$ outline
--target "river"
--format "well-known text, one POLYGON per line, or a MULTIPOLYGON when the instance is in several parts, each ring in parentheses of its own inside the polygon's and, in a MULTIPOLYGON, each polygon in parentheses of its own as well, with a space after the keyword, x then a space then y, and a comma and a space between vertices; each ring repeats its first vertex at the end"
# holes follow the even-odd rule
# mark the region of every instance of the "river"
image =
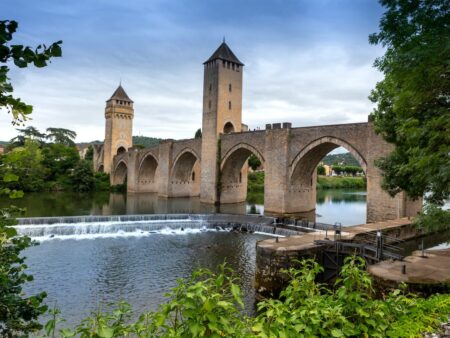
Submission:
MULTIPOLYGON (((67 325, 74 325, 100 305, 104 310, 109 304, 124 300, 129 302, 137 313, 147 310, 155 310, 164 300, 164 294, 174 287, 178 278, 187 278, 198 266, 214 269, 225 260, 238 273, 244 296, 245 312, 254 313, 254 293, 253 282, 255 270, 255 247, 257 241, 269 237, 262 234, 248 234, 219 231, 191 231, 187 228, 182 231, 160 231, 130 236, 122 232, 99 235, 69 236, 43 240, 39 245, 28 249, 23 253, 27 256, 28 272, 35 277, 23 290, 30 295, 45 290, 48 294, 46 301, 50 307, 56 306, 60 308, 67 325)), ((124 195, 120 194, 29 193, 22 199, 13 201, 15 205, 26 208, 25 217, 50 216, 189 213, 214 213, 214 208, 202 205, 197 198, 183 198, 169 199, 159 198, 153 194, 124 195)), ((324 190, 317 193, 317 221, 325 223, 340 222, 344 225, 365 223, 365 192, 346 190, 324 190)), ((263 205, 244 204, 223 206, 221 211, 228 213, 263 213, 263 205)), ((1 199, 0 206, 9 205, 11 200, 1 199)))

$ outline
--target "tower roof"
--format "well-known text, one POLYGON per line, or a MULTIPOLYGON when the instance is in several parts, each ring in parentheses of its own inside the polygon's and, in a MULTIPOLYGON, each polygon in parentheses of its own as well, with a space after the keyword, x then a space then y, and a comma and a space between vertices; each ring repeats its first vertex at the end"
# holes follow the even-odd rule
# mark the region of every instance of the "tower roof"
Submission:
POLYGON ((232 62, 242 66, 244 65, 235 55, 224 41, 211 56, 204 64, 214 60, 219 59, 232 62))
POLYGON ((122 100, 126 101, 133 102, 128 96, 127 94, 121 85, 122 84, 120 84, 113 94, 109 100, 115 99, 120 100, 122 100))

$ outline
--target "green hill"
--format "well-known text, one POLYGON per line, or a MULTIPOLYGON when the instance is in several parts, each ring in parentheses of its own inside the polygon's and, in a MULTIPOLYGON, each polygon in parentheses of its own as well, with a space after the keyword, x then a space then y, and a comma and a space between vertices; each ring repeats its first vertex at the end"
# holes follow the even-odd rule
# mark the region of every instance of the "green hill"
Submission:
POLYGON ((150 137, 142 136, 133 136, 133 145, 141 145, 145 147, 145 148, 149 148, 159 144, 162 140, 163 139, 150 137))
POLYGON ((359 163, 353 156, 350 152, 346 152, 348 153, 336 154, 329 154, 325 156, 322 160, 323 164, 328 165, 333 165, 352 166, 356 166, 360 167, 359 163))

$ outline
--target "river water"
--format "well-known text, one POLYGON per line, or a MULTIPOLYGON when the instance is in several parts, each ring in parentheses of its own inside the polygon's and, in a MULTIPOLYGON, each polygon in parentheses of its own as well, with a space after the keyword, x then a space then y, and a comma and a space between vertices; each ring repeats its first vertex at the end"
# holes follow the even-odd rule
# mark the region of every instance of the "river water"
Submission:
MULTIPOLYGON (((78 236, 58 236, 40 241, 40 245, 27 249, 24 253, 27 258, 28 272, 34 276, 34 281, 26 285, 24 292, 31 294, 45 290, 48 294, 46 302, 51 308, 55 305, 60 308, 67 325, 75 324, 100 306, 105 309, 109 304, 124 300, 130 303, 137 314, 145 310, 154 310, 165 300, 164 294, 174 287, 178 278, 187 278, 198 266, 214 269, 225 260, 238 274, 244 295, 245 311, 251 314, 254 310, 254 293, 253 282, 255 270, 255 247, 257 241, 269 237, 263 234, 232 233, 224 231, 199 231, 188 226, 183 231, 167 229, 153 232, 135 233, 131 236, 124 232, 109 233, 103 230, 102 235, 86 234, 78 236)), ((14 201, 15 205, 27 208, 25 217, 91 215, 196 213, 212 213, 215 209, 203 205, 195 198, 162 199, 152 194, 126 195, 113 194, 38 193, 26 194, 23 199, 14 201)), ((317 221, 325 223, 340 222, 344 225, 365 223, 365 193, 360 191, 339 191, 327 190, 317 193, 317 221)), ((220 212, 243 214, 248 213, 263 213, 263 205, 240 204, 224 206, 220 212)), ((0 207, 11 203, 3 198, 0 202, 0 207)))

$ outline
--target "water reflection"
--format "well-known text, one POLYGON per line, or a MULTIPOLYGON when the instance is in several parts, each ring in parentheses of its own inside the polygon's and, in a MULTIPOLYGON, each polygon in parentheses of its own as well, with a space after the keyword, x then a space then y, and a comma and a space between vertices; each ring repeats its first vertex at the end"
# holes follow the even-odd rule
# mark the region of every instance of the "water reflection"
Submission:
MULTIPOLYGON (((255 199, 253 203, 225 204, 218 209, 212 205, 200 203, 200 198, 166 198, 158 196, 154 193, 131 193, 127 194, 107 193, 92 193, 88 194, 68 192, 57 192, 53 193, 27 193, 23 199, 14 200, 14 205, 28 209, 24 217, 53 216, 99 215, 172 213, 212 213, 217 212, 237 214, 264 214, 264 207, 260 200, 264 199, 262 195, 255 199)), ((347 225, 365 223, 366 215, 366 195, 364 191, 346 190, 318 190, 317 195, 317 206, 315 211, 296 215, 300 217, 319 222, 333 224, 337 222, 347 225)), ((0 198, 0 207, 11 204, 11 200, 4 198, 0 198)))

